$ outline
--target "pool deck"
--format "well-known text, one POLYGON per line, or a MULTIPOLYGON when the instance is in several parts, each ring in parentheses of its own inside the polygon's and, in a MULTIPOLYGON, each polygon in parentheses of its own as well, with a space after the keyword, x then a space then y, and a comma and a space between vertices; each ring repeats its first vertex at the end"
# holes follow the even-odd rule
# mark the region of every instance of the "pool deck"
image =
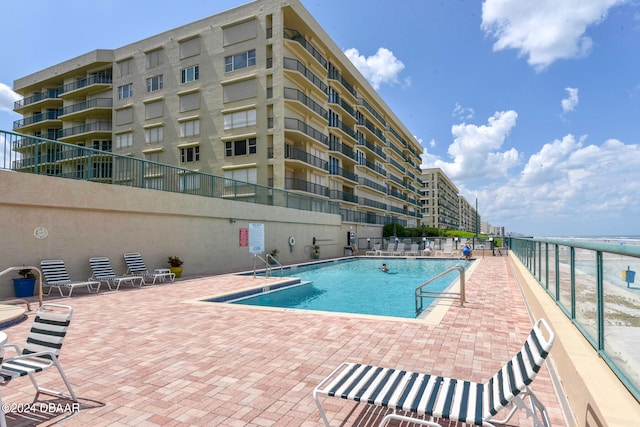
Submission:
MULTIPOLYGON (((439 315, 423 320, 401 319, 255 307, 215 303, 197 303, 195 299, 233 291, 250 286, 260 286, 279 280, 228 275, 179 279, 175 282, 133 289, 123 285, 120 291, 102 291, 96 295, 76 290, 71 298, 45 297, 45 301, 73 305, 74 315, 60 358, 61 363, 80 400, 80 410, 72 414, 38 411, 28 414, 10 413, 7 417, 9 426, 49 425, 57 422, 65 426, 321 426, 321 418, 312 398, 312 389, 342 361, 352 361, 481 381, 488 378, 519 350, 532 324, 508 258, 487 256, 478 260, 466 279, 467 304, 464 308, 452 301, 440 303, 439 315)), ((332 426, 374 426, 385 413, 370 406, 331 397, 324 402, 332 426)), ((568 426, 546 365, 531 386, 547 408, 554 427, 568 426)), ((5 404, 29 403, 33 398, 33 387, 28 379, 20 378, 0 390, 5 404)), ((28 320, 3 330, 12 342, 22 344, 34 318, 31 312, 28 320)), ((55 387, 61 383, 52 369, 38 376, 44 386, 55 387)), ((531 426, 532 422, 521 413, 512 419, 508 426, 531 426)), ((444 422, 443 427, 458 424, 444 422)))

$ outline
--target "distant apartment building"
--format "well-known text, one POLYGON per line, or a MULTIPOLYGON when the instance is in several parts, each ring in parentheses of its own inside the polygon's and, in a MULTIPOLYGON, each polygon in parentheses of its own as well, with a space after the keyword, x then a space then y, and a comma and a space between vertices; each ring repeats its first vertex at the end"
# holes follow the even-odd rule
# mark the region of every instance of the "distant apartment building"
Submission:
MULTIPOLYGON (((177 166, 232 179, 340 201, 342 221, 375 224, 398 223, 412 228, 418 225, 421 215, 421 145, 298 0, 283 2, 259 0, 110 51, 99 49, 16 80, 13 89, 25 98, 16 102, 14 110, 23 116, 12 128, 17 132, 177 166)), ((58 158, 46 167, 63 175, 67 167, 92 169, 93 175, 108 180, 113 166, 93 157, 84 164, 75 160, 73 166, 58 158)), ((162 189, 164 177, 149 175, 145 180, 147 187, 162 189)), ((196 178, 186 185, 198 186, 196 178)), ((27 145, 22 154, 29 158, 27 145)))
POLYGON ((480 216, 476 214, 476 209, 462 196, 459 193, 458 189, 444 172, 439 168, 426 168, 422 170, 422 180, 423 184, 421 200, 423 208, 422 217, 422 223, 427 227, 446 229, 459 229, 472 232, 480 231, 480 216))

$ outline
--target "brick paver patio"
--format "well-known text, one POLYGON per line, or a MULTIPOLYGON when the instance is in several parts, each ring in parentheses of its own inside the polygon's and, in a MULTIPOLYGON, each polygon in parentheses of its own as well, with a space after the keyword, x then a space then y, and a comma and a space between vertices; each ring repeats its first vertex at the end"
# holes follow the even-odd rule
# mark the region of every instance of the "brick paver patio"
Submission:
MULTIPOLYGON (((199 298, 277 280, 229 275, 182 279, 175 282, 135 289, 123 285, 120 291, 102 291, 97 295, 79 293, 70 298, 44 298, 74 306, 74 316, 60 360, 80 399, 80 410, 75 413, 50 413, 44 410, 26 414, 8 413, 9 426, 61 424, 65 426, 321 426, 321 420, 312 398, 312 389, 340 363, 346 360, 483 381, 491 375, 520 348, 532 325, 507 257, 486 257, 477 260, 475 268, 467 277, 467 305, 463 308, 452 302, 442 319, 408 320, 192 302, 199 298)), ((333 426, 373 426, 385 413, 379 409, 334 398, 326 400, 325 406, 333 426)), ((545 366, 533 384, 533 389, 548 409, 554 426, 567 426, 548 371, 545 366)), ((22 378, 12 382, 1 390, 5 404, 29 403, 33 397, 33 389, 28 379, 22 378)), ((5 329, 10 342, 22 343, 32 322, 31 313, 27 321, 5 329)), ((55 387, 60 383, 53 370, 39 375, 45 386, 55 387)), ((530 426, 532 421, 522 415, 513 419, 509 426, 530 426)), ((47 409, 65 411, 64 401, 55 401, 62 405, 47 409)))

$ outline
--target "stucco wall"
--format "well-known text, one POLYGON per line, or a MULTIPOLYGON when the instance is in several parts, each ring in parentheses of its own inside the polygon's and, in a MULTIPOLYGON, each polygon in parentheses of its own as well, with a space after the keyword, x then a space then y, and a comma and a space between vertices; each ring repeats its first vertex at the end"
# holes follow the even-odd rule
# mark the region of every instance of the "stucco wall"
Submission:
MULTIPOLYGON (((340 216, 233 201, 43 176, 0 170, 0 217, 2 224, 0 252, 0 271, 12 266, 37 265, 44 259, 64 259, 72 279, 87 279, 91 274, 88 261, 92 256, 109 256, 116 273, 124 273, 126 269, 123 257, 124 252, 140 252, 149 269, 168 267, 166 260, 169 255, 178 255, 184 262, 184 275, 215 274, 253 269, 253 257, 246 246, 240 247, 240 228, 248 228, 250 223, 264 223, 265 250, 278 249, 280 262, 287 264, 309 260, 313 237, 318 238, 322 258, 343 256, 344 239, 340 216), (44 239, 35 238, 34 231, 41 226, 49 232, 44 239), (295 237, 296 245, 290 249, 289 237, 295 237)), ((11 274, 0 277, 0 299, 14 296, 10 278, 17 276, 11 274)))

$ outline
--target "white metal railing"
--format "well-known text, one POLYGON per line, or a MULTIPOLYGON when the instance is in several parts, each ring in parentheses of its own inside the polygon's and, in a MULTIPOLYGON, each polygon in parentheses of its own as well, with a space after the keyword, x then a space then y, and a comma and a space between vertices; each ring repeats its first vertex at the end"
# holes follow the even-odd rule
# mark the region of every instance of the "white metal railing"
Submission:
POLYGON ((416 312, 421 312, 423 309, 423 298, 443 298, 460 299, 460 306, 463 307, 465 302, 465 267, 458 265, 452 267, 440 274, 428 280, 416 288, 415 293, 416 312), (436 280, 454 271, 459 271, 460 277, 460 292, 443 292, 426 290, 423 288, 436 280))
MULTIPOLYGON (((10 267, 0 272, 0 277, 10 272, 23 270, 24 269, 28 269, 36 271, 38 277, 36 279, 36 284, 38 291, 38 296, 39 306, 42 306, 43 302, 42 285, 43 280, 43 276, 41 271, 38 267, 32 266, 21 266, 17 267, 10 267)), ((30 306, 27 302, 27 306, 30 310, 30 306)))

